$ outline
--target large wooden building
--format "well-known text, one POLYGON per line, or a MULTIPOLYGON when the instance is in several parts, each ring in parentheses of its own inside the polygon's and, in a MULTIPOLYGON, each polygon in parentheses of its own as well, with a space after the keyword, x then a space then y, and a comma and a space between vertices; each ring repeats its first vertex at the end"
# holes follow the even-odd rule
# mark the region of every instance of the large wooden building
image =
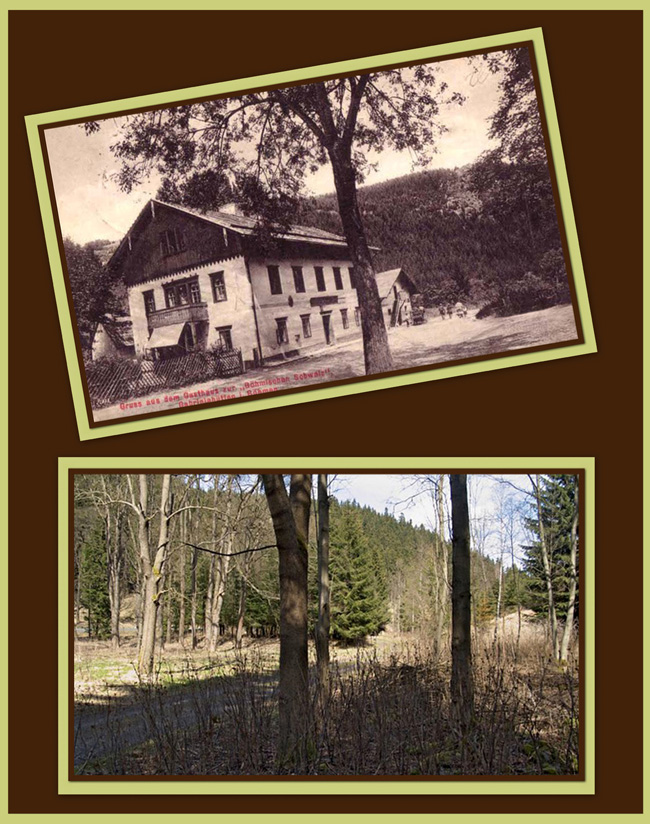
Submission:
MULTIPOLYGON (((314 228, 292 226, 274 235, 270 252, 259 243, 255 220, 232 211, 202 213, 152 199, 143 209, 107 264, 126 281, 136 356, 159 359, 198 349, 240 349, 245 363, 251 365, 293 356, 315 347, 323 347, 360 334, 360 316, 349 253, 344 237, 314 228)), ((377 275, 383 291, 387 278, 377 275)), ((399 282, 399 292, 403 293, 403 277, 399 282)))

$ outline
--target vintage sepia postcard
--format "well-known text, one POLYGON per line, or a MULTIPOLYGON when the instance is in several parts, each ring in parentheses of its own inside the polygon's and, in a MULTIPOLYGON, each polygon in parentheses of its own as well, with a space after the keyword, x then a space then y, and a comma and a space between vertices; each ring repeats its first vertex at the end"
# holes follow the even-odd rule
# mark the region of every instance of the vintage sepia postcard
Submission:
POLYGON ((390 387, 596 351, 541 30, 526 31, 31 116, 27 124, 81 439, 390 387))
POLYGON ((60 553, 59 558, 59 793, 233 793, 246 792, 398 794, 476 793, 589 794, 594 792, 594 461, 590 458, 376 458, 369 459, 311 458, 224 459, 62 458, 59 462, 60 553))

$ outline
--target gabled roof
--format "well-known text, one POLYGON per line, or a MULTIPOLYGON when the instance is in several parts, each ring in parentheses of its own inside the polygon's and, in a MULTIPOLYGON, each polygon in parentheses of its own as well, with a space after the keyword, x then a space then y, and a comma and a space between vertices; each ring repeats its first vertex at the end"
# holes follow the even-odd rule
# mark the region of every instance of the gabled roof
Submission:
MULTIPOLYGON (((114 262, 128 243, 129 236, 147 212, 154 213, 156 206, 161 206, 212 224, 240 235, 249 237, 254 235, 258 222, 255 218, 219 211, 200 211, 154 199, 150 199, 143 207, 120 243, 107 263, 114 262)), ((319 229, 297 225, 291 225, 276 234, 278 239, 290 242, 298 242, 330 246, 335 245, 347 248, 347 242, 343 236, 319 229)))
POLYGON ((132 322, 129 316, 124 317, 122 316, 116 317, 108 315, 104 321, 98 324, 95 334, 96 336, 101 328, 106 333, 116 347, 133 347, 134 341, 132 322))
POLYGON ((404 277, 411 286, 413 292, 417 292, 417 288, 412 280, 402 268, 398 268, 378 273, 375 276, 378 288, 380 298, 383 300, 388 296, 393 285, 400 275, 403 275, 404 277))
MULTIPOLYGON (((168 204, 161 201, 153 201, 162 205, 169 206, 187 214, 206 220, 224 228, 229 229, 240 234, 249 236, 253 234, 258 223, 257 219, 242 215, 218 211, 209 211, 201 212, 184 207, 168 204)), ((281 239, 297 241, 304 241, 347 245, 344 237, 330 232, 312 227, 308 227, 297 225, 292 225, 277 235, 281 239)))

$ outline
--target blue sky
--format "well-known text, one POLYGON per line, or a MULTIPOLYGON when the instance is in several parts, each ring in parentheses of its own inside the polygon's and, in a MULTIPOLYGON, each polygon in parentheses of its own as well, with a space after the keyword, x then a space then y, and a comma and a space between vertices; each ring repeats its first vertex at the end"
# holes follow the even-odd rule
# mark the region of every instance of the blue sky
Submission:
MULTIPOLYGON (((352 500, 381 512, 386 509, 398 518, 401 514, 415 525, 422 525, 430 529, 436 529, 436 520, 430 486, 421 475, 362 474, 334 476, 331 485, 332 494, 340 501, 352 500)), ((514 486, 527 491, 531 488, 526 475, 504 475, 495 476, 481 475, 469 475, 470 517, 472 521, 472 537, 477 549, 494 558, 499 557, 502 550, 504 531, 502 520, 507 520, 509 506, 526 506, 526 494, 517 491, 514 486)), ((450 518, 448 480, 446 475, 443 482, 446 513, 445 534, 450 535, 450 518)), ((518 518, 514 524, 514 539, 517 547, 527 539, 518 518)))

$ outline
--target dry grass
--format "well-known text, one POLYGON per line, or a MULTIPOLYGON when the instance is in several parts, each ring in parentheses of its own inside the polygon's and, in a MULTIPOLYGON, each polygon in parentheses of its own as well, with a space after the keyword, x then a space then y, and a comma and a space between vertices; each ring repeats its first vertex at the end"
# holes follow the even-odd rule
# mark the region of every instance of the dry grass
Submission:
MULTIPOLYGON (((528 627, 518 648, 514 636, 495 647, 491 633, 483 633, 474 643, 475 710, 472 728, 463 736, 450 709, 448 655, 435 659, 425 643, 416 639, 384 635, 362 650, 334 648, 330 688, 323 721, 312 726, 304 756, 287 771, 276 767, 277 707, 277 642, 253 642, 241 654, 225 644, 212 659, 202 653, 190 656, 180 648, 168 650, 154 684, 111 684, 105 678, 103 691, 96 681, 79 682, 81 686, 94 683, 94 702, 82 693, 74 716, 77 733, 76 772, 85 774, 198 775, 274 775, 283 772, 314 775, 541 775, 576 774, 578 767, 578 666, 573 658, 564 669, 550 662, 543 632, 528 627)), ((80 674, 92 672, 94 666, 78 664, 80 674)), ((128 657, 123 650, 117 660, 128 657)))

